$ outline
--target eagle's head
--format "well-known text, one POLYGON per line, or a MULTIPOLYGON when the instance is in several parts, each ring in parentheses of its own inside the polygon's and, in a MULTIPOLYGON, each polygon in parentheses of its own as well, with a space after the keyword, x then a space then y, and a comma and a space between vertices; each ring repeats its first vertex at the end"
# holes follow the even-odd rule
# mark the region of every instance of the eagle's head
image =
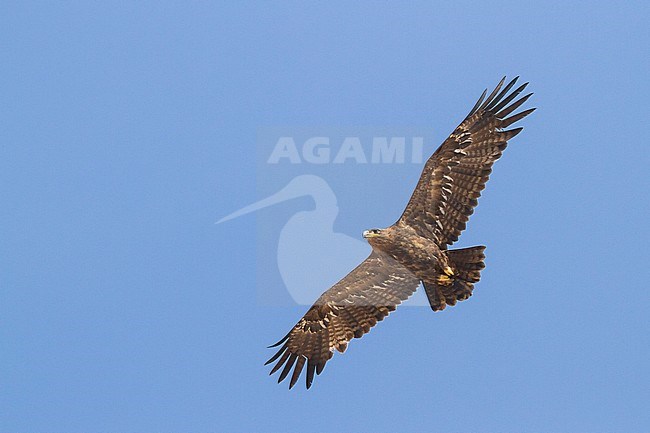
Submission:
POLYGON ((363 237, 366 239, 378 237, 382 236, 382 230, 380 229, 371 229, 369 230, 365 230, 363 233, 363 237))
POLYGON ((375 229, 365 230, 363 233, 363 237, 368 240, 369 244, 373 246, 381 248, 383 246, 392 243, 392 231, 390 227, 385 229, 375 229))

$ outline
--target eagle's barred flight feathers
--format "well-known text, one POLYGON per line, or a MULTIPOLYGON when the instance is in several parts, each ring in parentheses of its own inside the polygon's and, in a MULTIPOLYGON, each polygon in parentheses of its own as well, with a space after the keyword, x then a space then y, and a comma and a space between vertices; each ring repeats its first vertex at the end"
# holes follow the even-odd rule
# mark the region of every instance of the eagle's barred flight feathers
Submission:
POLYGON ((322 295, 287 335, 271 348, 282 344, 279 350, 266 364, 271 363, 280 358, 272 370, 271 375, 284 365, 278 382, 282 381, 288 374, 295 362, 295 366, 290 383, 290 388, 295 384, 303 367, 307 362, 307 389, 311 386, 315 371, 319 375, 326 363, 333 355, 333 349, 344 352, 350 340, 361 337, 405 300, 414 293, 419 284, 418 278, 396 261, 385 254, 373 251, 369 257, 340 281, 322 295))
POLYGON ((536 109, 529 109, 509 117, 506 117, 528 100, 532 93, 527 94, 508 106, 529 84, 525 83, 506 96, 516 82, 518 77, 509 82, 498 94, 505 80, 505 76, 484 102, 486 90, 463 121, 428 160, 413 194, 399 222, 412 226, 423 236, 433 237, 441 247, 453 244, 465 228, 468 220, 478 203, 478 199, 491 173, 493 163, 500 158, 507 145, 507 141, 517 135, 523 128, 504 130, 536 109))

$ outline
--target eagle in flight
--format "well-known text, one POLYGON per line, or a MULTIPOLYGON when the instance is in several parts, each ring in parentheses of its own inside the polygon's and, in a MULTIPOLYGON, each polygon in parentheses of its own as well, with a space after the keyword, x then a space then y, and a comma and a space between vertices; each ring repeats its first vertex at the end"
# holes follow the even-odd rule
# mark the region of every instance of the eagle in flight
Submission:
POLYGON ((361 337, 411 295, 422 283, 432 311, 440 311, 470 297, 484 267, 484 245, 460 249, 447 249, 458 239, 475 207, 492 170, 493 163, 500 158, 509 140, 517 135, 523 128, 506 129, 529 114, 534 108, 510 115, 528 100, 532 93, 515 100, 529 83, 522 84, 510 93, 518 78, 513 79, 504 88, 505 76, 487 98, 484 92, 466 117, 427 161, 417 185, 403 213, 396 223, 388 228, 365 230, 363 236, 373 248, 369 257, 321 296, 285 337, 271 347, 282 346, 265 365, 277 361, 270 374, 281 369, 279 383, 291 373, 289 387, 293 388, 306 364, 306 387, 310 389, 315 373, 320 374, 335 350, 343 353, 352 339, 361 337))

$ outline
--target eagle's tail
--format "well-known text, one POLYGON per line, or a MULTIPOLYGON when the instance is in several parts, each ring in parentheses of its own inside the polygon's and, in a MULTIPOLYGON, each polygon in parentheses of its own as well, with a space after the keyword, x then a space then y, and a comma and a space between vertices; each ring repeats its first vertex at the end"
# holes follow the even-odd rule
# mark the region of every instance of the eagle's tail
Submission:
POLYGON ((447 256, 450 262, 452 269, 442 274, 436 275, 434 279, 423 282, 424 288, 432 309, 435 311, 443 310, 447 305, 455 305, 457 301, 461 301, 469 298, 472 294, 474 284, 480 280, 480 272, 485 266, 484 262, 485 256, 484 254, 485 246, 474 247, 452 250, 447 251, 447 256))

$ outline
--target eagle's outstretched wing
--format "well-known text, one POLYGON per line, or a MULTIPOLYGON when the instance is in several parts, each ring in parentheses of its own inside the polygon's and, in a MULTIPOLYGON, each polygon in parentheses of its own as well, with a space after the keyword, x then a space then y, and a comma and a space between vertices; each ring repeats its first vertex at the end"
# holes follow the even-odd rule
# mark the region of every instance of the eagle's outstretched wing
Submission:
POLYGON ((374 250, 369 257, 340 281, 324 293, 284 338, 271 347, 282 345, 279 350, 266 364, 272 363, 279 358, 272 370, 271 375, 284 366, 277 382, 284 380, 293 367, 289 388, 293 387, 297 381, 304 366, 307 365, 306 386, 310 387, 315 373, 320 374, 326 363, 333 355, 334 350, 344 352, 350 340, 361 337, 411 295, 418 288, 419 280, 412 273, 390 257, 374 250))
POLYGON ((503 130, 535 110, 529 109, 511 116, 509 115, 524 103, 533 93, 528 94, 512 102, 525 88, 528 83, 523 84, 508 94, 518 78, 513 79, 501 90, 505 80, 505 76, 490 95, 484 100, 487 91, 484 92, 469 114, 428 160, 413 194, 398 222, 413 227, 420 235, 436 239, 438 245, 443 248, 454 243, 465 228, 466 224, 489 177, 494 162, 499 159, 509 140, 519 133, 523 128, 503 130))

